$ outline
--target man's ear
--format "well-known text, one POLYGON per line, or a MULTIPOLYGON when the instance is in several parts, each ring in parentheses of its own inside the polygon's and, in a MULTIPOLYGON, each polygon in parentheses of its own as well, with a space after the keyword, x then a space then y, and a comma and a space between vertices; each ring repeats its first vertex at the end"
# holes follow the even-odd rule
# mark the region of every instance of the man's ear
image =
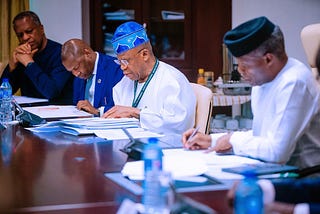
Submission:
POLYGON ((274 55, 270 53, 266 53, 264 56, 264 59, 268 65, 271 61, 272 63, 272 59, 273 60, 275 56, 274 55))
POLYGON ((144 60, 146 60, 150 58, 150 54, 149 50, 145 48, 145 49, 142 50, 141 53, 144 60))

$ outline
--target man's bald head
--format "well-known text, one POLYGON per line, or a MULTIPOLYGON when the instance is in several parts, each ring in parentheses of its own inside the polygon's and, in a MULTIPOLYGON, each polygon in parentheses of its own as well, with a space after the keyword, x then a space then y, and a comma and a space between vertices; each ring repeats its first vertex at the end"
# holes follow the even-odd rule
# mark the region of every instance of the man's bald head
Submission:
POLYGON ((93 52, 93 51, 87 43, 80 39, 71 39, 69 40, 63 44, 61 52, 61 57, 62 61, 68 60, 72 60, 80 57, 89 52, 93 52))
POLYGON ((87 79, 92 74, 94 67, 96 58, 96 54, 87 43, 80 39, 71 39, 69 40, 63 44, 61 51, 61 57, 62 63, 68 71, 70 71, 76 76, 80 78, 87 79))

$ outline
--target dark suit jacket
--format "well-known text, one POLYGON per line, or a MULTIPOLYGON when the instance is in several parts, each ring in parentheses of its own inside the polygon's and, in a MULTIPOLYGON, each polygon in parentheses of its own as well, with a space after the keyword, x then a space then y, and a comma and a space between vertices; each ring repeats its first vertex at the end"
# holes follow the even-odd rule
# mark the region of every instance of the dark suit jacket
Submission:
POLYGON ((20 87, 21 91, 21 95, 31 97, 49 99, 49 104, 72 104, 73 90, 73 81, 74 77, 71 72, 66 70, 61 61, 61 44, 49 39, 48 38, 46 47, 41 52, 37 52, 33 57, 34 63, 30 64, 26 67, 19 63, 16 69, 11 72, 9 70, 9 66, 7 66, 2 75, 0 83, 3 78, 9 78, 14 94, 20 87))
MULTIPOLYGON (((105 106, 105 111, 114 106, 112 91, 113 86, 114 86, 123 78, 123 73, 119 66, 112 60, 116 59, 116 58, 103 54, 99 53, 99 58, 97 67, 97 71, 95 83, 94 96, 94 102, 93 107, 97 108, 105 106)), ((73 102, 75 106, 79 100, 84 100, 85 94, 86 81, 87 80, 75 77, 74 82, 74 87, 73 102)))
POLYGON ((284 202, 297 204, 298 203, 308 203, 310 206, 310 213, 320 213, 320 178, 305 178, 303 179, 298 179, 278 180, 273 182, 276 192, 276 201, 280 201, 284 202))

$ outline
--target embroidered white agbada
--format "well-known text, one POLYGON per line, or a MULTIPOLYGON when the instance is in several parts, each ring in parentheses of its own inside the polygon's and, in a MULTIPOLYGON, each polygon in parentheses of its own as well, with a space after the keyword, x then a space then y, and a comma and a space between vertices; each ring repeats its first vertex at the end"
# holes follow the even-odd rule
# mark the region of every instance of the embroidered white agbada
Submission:
MULTIPOLYGON (((193 127, 195 119, 196 99, 195 95, 191 86, 184 74, 172 66, 160 61, 159 60, 159 65, 153 77, 147 87, 137 107, 137 108, 141 109, 140 114, 140 120, 141 126, 155 132, 167 134, 170 133, 181 134, 188 129, 193 127)), ((113 88, 113 97, 115 105, 131 106, 134 98, 134 82, 127 77, 125 75, 120 82, 113 88)), ((144 83, 139 83, 137 89, 136 93, 138 95, 144 83)))
POLYGON ((273 81, 259 86, 252 87, 251 102, 253 117, 253 126, 252 131, 242 132, 234 132, 230 140, 235 154, 250 156, 272 162, 285 163, 298 166, 302 168, 315 165, 320 163, 320 114, 319 87, 314 78, 310 70, 304 64, 293 58, 289 58, 288 62, 282 70, 273 81))

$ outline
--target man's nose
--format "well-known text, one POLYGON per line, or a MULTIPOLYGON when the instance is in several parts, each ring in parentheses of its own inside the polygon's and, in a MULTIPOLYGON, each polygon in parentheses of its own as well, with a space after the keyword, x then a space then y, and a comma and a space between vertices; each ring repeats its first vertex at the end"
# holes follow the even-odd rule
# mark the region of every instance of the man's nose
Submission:
POLYGON ((30 36, 28 34, 24 33, 21 38, 22 38, 23 43, 27 42, 29 40, 30 36))
POLYGON ((72 74, 77 77, 79 77, 79 76, 81 72, 76 70, 72 70, 72 74))

